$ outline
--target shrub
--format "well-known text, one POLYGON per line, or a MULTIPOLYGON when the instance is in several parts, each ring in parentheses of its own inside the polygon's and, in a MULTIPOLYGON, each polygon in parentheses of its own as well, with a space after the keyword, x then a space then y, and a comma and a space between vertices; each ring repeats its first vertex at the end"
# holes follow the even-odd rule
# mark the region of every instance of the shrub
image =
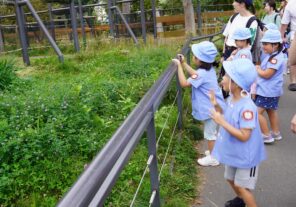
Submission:
POLYGON ((14 70, 14 63, 12 61, 8 60, 0 60, 0 90, 3 90, 10 86, 16 77, 14 70))

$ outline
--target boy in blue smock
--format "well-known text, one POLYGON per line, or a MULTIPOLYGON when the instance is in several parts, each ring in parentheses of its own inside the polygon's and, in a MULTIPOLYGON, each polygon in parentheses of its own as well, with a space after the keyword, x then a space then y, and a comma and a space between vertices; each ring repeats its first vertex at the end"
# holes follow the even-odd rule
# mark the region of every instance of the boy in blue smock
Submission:
POLYGON ((224 90, 229 91, 230 95, 226 109, 223 116, 217 102, 211 93, 211 101, 215 108, 211 114, 213 120, 220 125, 219 133, 212 154, 217 160, 225 165, 225 171, 224 176, 236 194, 235 198, 226 202, 224 207, 245 207, 246 205, 249 207, 256 207, 256 201, 251 191, 255 188, 258 175, 259 164, 265 159, 265 151, 260 128, 257 109, 248 92, 257 75, 255 67, 251 61, 247 59, 239 59, 231 61, 224 61, 223 66, 226 72, 221 83, 224 90))
POLYGON ((227 60, 233 60, 241 58, 247 58, 251 60, 252 61, 251 47, 250 46, 251 44, 251 40, 252 36, 249 28, 239 28, 234 31, 233 38, 235 41, 235 42, 237 49, 233 51, 231 55, 227 60))
POLYGON ((204 138, 207 140, 208 150, 205 152, 206 156, 202 158, 197 160, 198 164, 205 166, 215 166, 220 164, 211 154, 212 150, 214 146, 217 135, 217 124, 211 119, 209 110, 213 108, 208 95, 210 90, 213 90, 216 98, 219 104, 223 107, 225 105, 221 89, 219 88, 217 80, 216 72, 212 64, 215 60, 217 54, 217 50, 214 44, 208 41, 205 41, 200 43, 192 45, 193 61, 197 68, 197 70, 192 69, 184 60, 184 56, 180 54, 178 55, 179 59, 172 59, 178 66, 178 76, 180 83, 182 87, 192 87, 192 114, 194 119, 198 120, 203 121, 204 127, 204 138), (190 78, 186 79, 183 69, 184 68, 190 76, 190 78))
POLYGON ((258 108, 259 114, 259 118, 262 134, 264 139, 264 143, 272 143, 276 140, 281 140, 282 138, 279 128, 278 114, 277 112, 279 100, 280 97, 283 93, 283 74, 286 66, 284 54, 282 52, 282 40, 281 35, 279 30, 267 30, 264 34, 261 40, 263 49, 263 51, 266 55, 262 61, 261 65, 257 65, 256 67, 258 74, 256 93, 256 97, 255 102, 258 108), (269 130, 266 118, 263 115, 266 110, 270 122, 271 130, 269 130))

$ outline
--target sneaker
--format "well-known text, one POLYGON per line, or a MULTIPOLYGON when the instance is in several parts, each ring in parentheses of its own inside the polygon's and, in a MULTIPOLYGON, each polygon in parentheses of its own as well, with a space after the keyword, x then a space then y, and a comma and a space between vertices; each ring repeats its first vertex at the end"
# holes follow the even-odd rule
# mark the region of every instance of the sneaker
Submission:
POLYGON ((269 144, 274 143, 275 140, 274 139, 271 135, 265 136, 267 135, 262 134, 263 139, 265 144, 269 144))
POLYGON ((230 200, 225 203, 225 207, 245 207, 246 205, 244 201, 240 198, 238 197, 233 198, 235 199, 230 200))
POLYGON ((296 83, 291 83, 288 87, 289 90, 292 91, 296 91, 296 83))
POLYGON ((281 133, 279 132, 276 134, 272 132, 271 133, 272 139, 273 137, 275 141, 276 139, 277 141, 282 139, 281 133))
POLYGON ((206 156, 197 160, 198 164, 202 166, 216 166, 220 164, 218 160, 217 160, 213 157, 211 156, 209 151, 207 151, 205 152, 206 156))

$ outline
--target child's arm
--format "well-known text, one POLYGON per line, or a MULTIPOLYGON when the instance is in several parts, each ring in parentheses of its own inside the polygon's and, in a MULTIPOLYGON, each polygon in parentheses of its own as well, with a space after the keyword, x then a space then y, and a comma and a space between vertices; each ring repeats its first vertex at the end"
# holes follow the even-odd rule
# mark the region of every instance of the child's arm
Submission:
POLYGON ((211 89, 209 94, 210 100, 216 111, 220 113, 223 113, 223 110, 216 100, 215 92, 212 90, 211 89))
POLYGON ((191 85, 187 80, 184 73, 182 66, 180 62, 180 60, 176 59, 171 60, 176 64, 177 64, 178 68, 178 77, 181 87, 190 87, 191 85))
POLYGON ((183 55, 181 54, 176 55, 179 57, 179 62, 180 60, 181 64, 190 76, 191 76, 195 74, 196 74, 196 72, 191 66, 187 64, 183 55))
POLYGON ((258 65, 256 65, 256 69, 259 76, 263 78, 268 79, 270 78, 275 74, 276 70, 271 68, 265 69, 267 70, 262 70, 260 66, 258 65))
POLYGON ((220 125, 226 130, 233 136, 237 138, 239 140, 243 142, 247 141, 250 137, 252 130, 253 129, 241 128, 243 129, 238 129, 234 127, 225 120, 221 113, 213 109, 212 111, 211 109, 211 117, 216 123, 220 125))

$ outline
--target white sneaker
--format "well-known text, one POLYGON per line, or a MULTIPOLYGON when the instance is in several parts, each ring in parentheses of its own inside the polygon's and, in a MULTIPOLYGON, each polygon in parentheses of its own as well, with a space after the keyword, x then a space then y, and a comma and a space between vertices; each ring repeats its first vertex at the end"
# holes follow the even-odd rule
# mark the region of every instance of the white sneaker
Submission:
POLYGON ((206 156, 197 160, 198 164, 202 166, 216 166, 220 164, 219 161, 215 159, 215 158, 210 155, 209 151, 207 151, 205 152, 206 156))

